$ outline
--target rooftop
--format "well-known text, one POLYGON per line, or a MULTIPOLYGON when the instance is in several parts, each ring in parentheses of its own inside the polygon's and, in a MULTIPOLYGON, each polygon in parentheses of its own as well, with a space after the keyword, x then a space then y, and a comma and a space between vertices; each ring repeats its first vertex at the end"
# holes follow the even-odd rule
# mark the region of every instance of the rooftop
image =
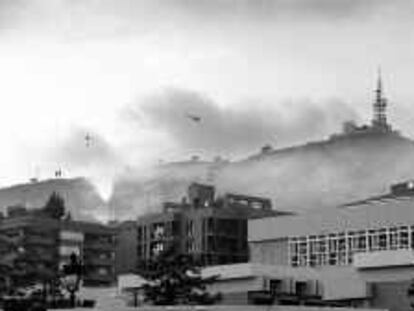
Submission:
POLYGON ((188 187, 188 198, 183 198, 182 202, 164 202, 162 212, 155 212, 146 214, 138 217, 138 221, 143 222, 155 222, 159 221, 172 220, 180 214, 184 212, 189 214, 194 213, 208 215, 214 215, 218 214, 238 218, 256 218, 272 216, 287 215, 292 215, 292 212, 273 210, 271 200, 267 198, 227 193, 222 196, 215 197, 215 186, 193 183, 188 187))
MULTIPOLYGON (((248 239, 252 242, 256 241, 271 240, 285 237, 313 235, 318 235, 341 232, 371 229, 375 229, 386 227, 410 225, 414 225, 414 191, 401 191, 394 188, 394 192, 384 195, 372 197, 367 199, 349 203, 344 205, 339 208, 331 208, 315 209, 308 211, 296 216, 288 216, 280 218, 274 217, 249 221, 249 234, 248 239)), ((393 186, 393 187, 405 184, 409 183, 402 183, 393 186)))

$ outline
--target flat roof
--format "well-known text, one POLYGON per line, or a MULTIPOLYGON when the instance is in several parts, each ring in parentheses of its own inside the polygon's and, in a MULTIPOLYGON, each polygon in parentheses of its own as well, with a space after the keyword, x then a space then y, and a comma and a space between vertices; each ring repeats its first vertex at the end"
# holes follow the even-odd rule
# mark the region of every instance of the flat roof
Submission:
POLYGON ((27 226, 43 228, 57 228, 69 230, 77 230, 81 231, 85 233, 104 234, 115 234, 115 229, 111 227, 101 223, 97 222, 92 222, 72 220, 59 220, 41 216, 43 215, 34 215, 29 213, 29 214, 19 216, 4 218, 0 220, 0 230, 27 226))
POLYGON ((256 263, 242 263, 238 264, 234 264, 213 266, 203 268, 201 272, 203 277, 218 276, 218 280, 224 281, 227 280, 253 278, 263 276, 283 279, 288 278, 293 278, 297 280, 324 279, 330 278, 337 279, 338 277, 350 279, 359 279, 358 273, 353 266, 339 266, 317 267, 295 267, 275 265, 271 265, 256 263))
POLYGON ((249 220, 248 229, 248 238, 249 242, 253 242, 267 240, 271 240, 294 236, 319 235, 332 233, 398 226, 410 225, 414 225, 414 197, 410 196, 404 197, 394 197, 387 199, 368 201, 361 201, 361 204, 355 204, 347 208, 315 209, 310 210, 295 216, 273 217, 259 219, 249 220))

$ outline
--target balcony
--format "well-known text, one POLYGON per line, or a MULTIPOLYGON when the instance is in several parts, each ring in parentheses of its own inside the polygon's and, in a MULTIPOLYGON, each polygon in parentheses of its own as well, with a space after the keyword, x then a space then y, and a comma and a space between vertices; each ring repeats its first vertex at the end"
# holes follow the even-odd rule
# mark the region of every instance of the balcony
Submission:
POLYGON ((110 251, 114 249, 114 245, 112 243, 96 241, 90 241, 84 244, 84 249, 87 250, 105 250, 110 251))
POLYGON ((103 275, 96 272, 92 272, 94 273, 87 273, 84 277, 84 284, 108 284, 114 281, 114 275, 112 274, 103 275))
POLYGON ((56 240, 52 238, 48 237, 36 236, 28 236, 26 237, 25 238, 24 243, 28 245, 50 246, 55 246, 56 244, 56 240))
POLYGON ((85 256, 85 265, 98 266, 113 266, 114 264, 114 260, 110 258, 106 258, 92 257, 85 256))
POLYGON ((353 261, 354 266, 358 269, 380 268, 382 267, 405 266, 410 266, 414 265, 414 251, 409 249, 401 249, 397 250, 391 250, 377 251, 366 253, 358 253, 354 254, 353 261))

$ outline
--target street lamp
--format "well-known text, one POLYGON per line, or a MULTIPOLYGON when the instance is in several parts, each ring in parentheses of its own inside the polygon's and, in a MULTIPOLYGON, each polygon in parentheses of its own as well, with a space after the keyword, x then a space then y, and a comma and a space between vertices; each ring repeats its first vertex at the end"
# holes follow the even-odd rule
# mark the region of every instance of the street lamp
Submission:
POLYGON ((70 296, 71 307, 75 307, 76 292, 78 291, 82 275, 83 266, 78 257, 74 252, 70 256, 70 260, 69 264, 63 266, 63 282, 65 286, 67 291, 69 292, 70 296))

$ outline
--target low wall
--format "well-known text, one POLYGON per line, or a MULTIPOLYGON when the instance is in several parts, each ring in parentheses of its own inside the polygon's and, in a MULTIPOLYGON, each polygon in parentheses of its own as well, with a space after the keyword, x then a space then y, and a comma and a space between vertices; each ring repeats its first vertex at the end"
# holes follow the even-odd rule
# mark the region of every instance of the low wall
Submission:
POLYGON ((137 308, 129 307, 120 308, 115 310, 109 308, 108 310, 99 308, 100 311, 155 311, 380 311, 387 311, 384 309, 369 309, 341 308, 319 307, 297 306, 179 306, 157 307, 147 306, 149 307, 142 307, 137 308))

